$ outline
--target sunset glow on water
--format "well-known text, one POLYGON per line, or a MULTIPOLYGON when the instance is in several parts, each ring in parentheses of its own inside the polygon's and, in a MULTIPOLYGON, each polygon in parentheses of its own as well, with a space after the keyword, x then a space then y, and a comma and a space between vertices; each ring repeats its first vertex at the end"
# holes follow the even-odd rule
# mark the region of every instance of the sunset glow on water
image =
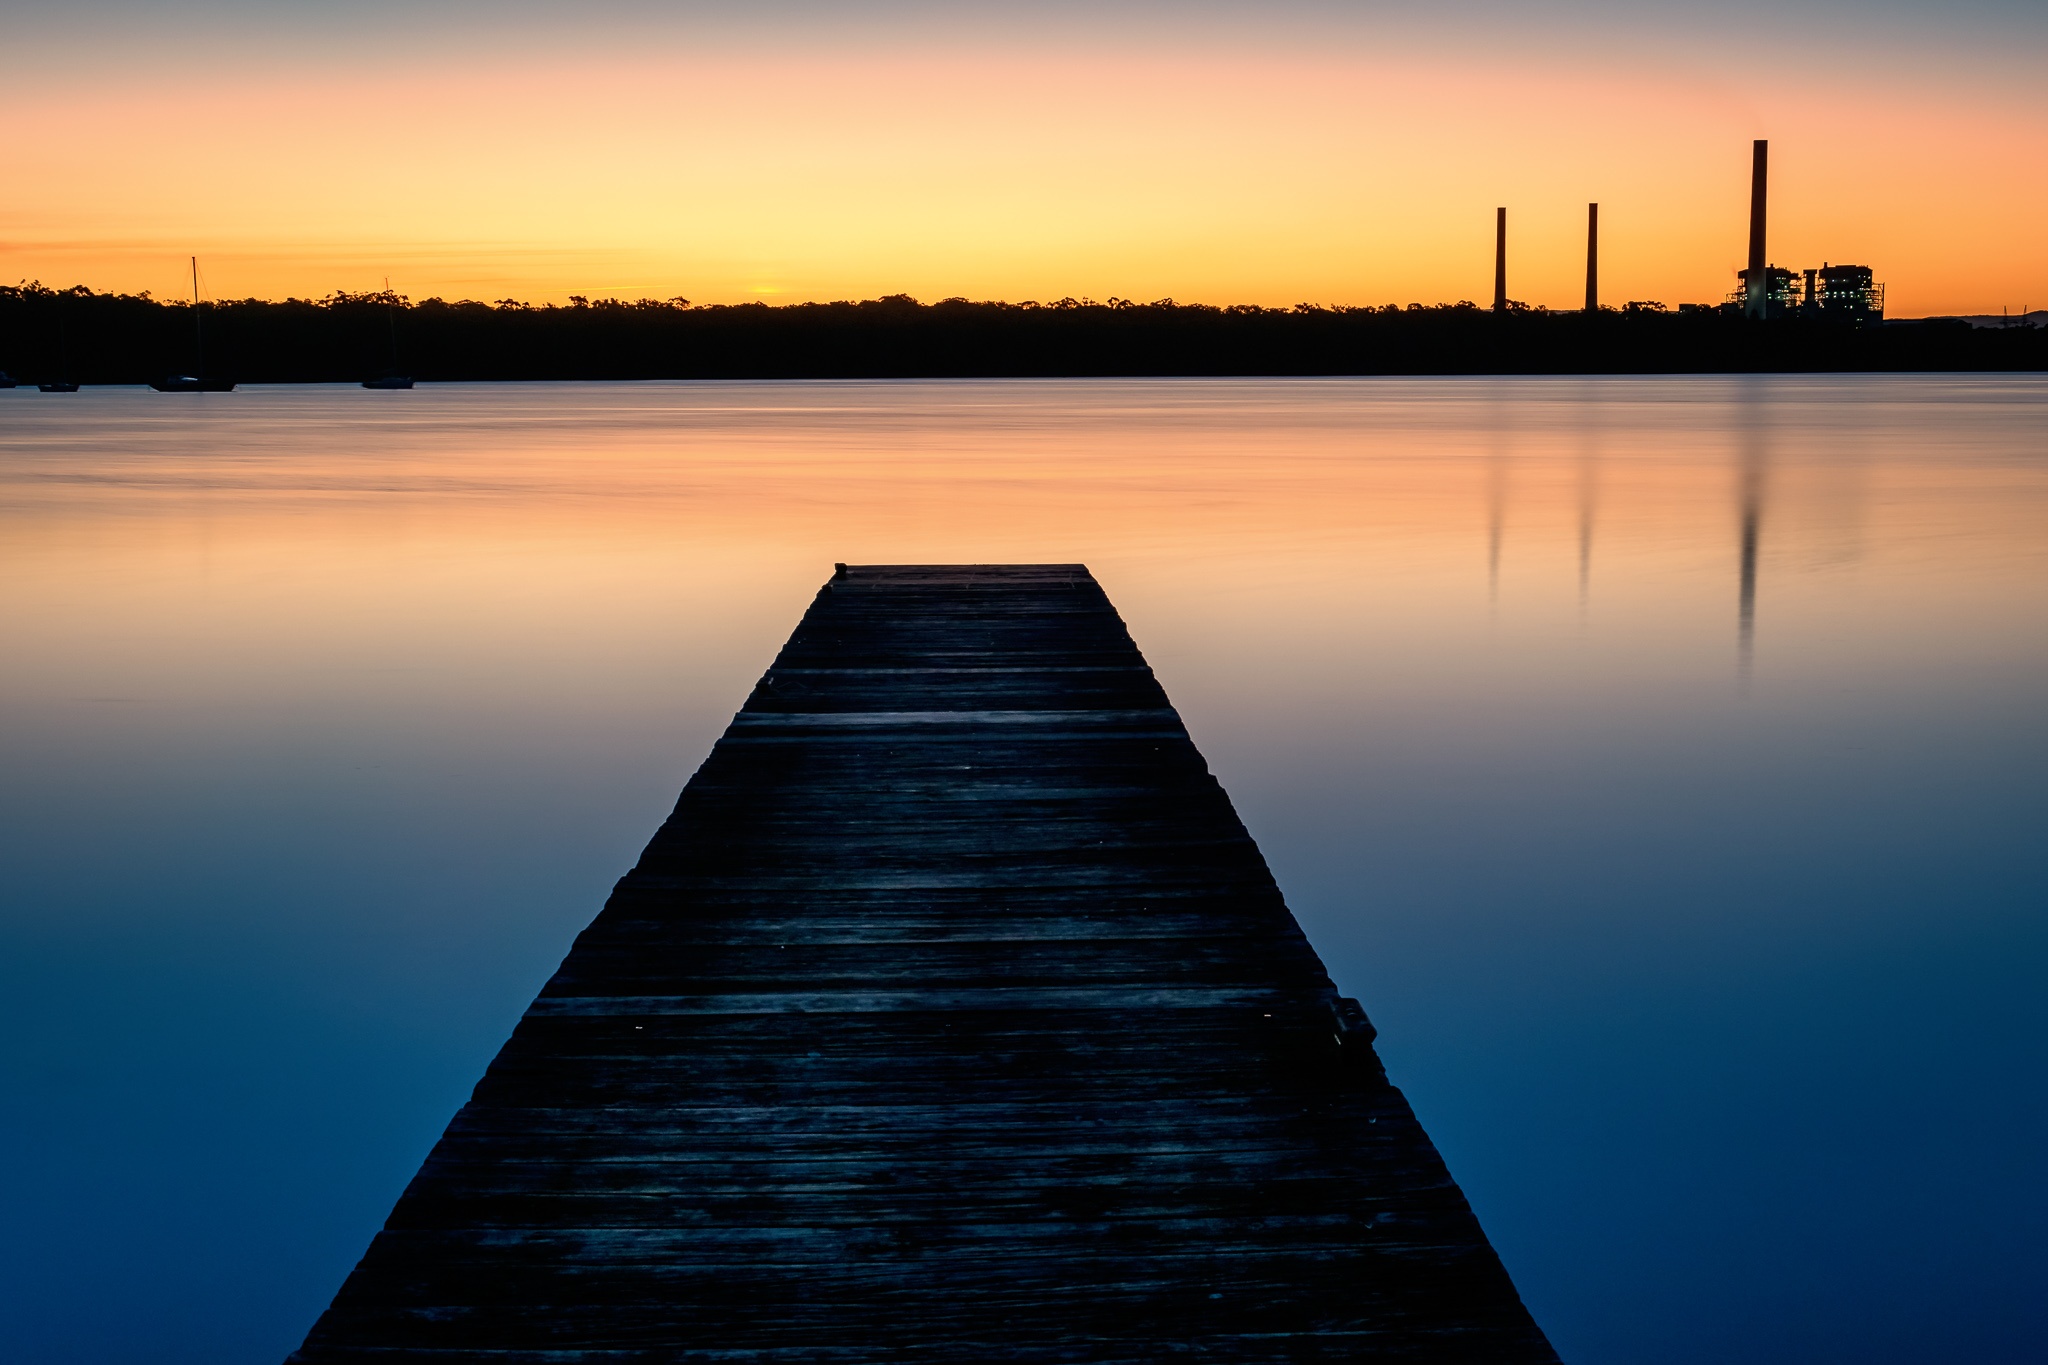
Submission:
POLYGON ((2048 385, 2031 376, 441 386, 396 394, 275 387, 218 395, 0 393, 0 1023, 6 1033, 4 1338, 33 1360, 276 1361, 298 1341, 515 1019, 644 842, 836 562, 1081 561, 1098 576, 1247 823, 1338 985, 1372 1012, 1383 1052, 1545 1329, 1572 1363, 2027 1361, 2047 1328, 2040 1306, 2048 930, 2041 773, 2048 758, 2048 385))

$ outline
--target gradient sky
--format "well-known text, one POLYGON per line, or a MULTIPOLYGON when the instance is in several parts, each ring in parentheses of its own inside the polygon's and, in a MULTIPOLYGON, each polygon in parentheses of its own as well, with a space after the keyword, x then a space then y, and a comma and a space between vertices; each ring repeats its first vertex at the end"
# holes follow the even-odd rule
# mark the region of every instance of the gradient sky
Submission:
POLYGON ((1357 304, 1488 297, 1493 206, 1510 206, 1510 294, 1559 307, 1581 299, 1585 203, 1602 202, 1604 299, 1709 300, 1727 292, 1744 249, 1749 139, 1773 140, 1772 259, 1796 267, 1847 260, 1876 266, 1894 316, 2048 306, 2048 82, 2048 7, 2022 3, 1438 4, 1153 5, 513 4, 0 2, 0 124, 9 134, 0 194, 0 278, 181 295, 194 251, 210 295, 283 297, 392 286, 414 297, 686 296, 701 303, 912 295, 1357 304))

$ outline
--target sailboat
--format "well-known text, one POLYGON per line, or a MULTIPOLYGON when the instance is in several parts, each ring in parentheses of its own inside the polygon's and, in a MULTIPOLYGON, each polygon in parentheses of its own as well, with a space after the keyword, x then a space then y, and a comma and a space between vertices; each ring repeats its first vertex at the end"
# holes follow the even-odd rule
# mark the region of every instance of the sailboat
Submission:
POLYGON ((195 340, 197 365, 197 373, 190 375, 171 375, 150 382, 150 388, 160 392, 219 392, 232 391, 236 386, 232 379, 210 378, 205 375, 203 325, 195 255, 191 260, 194 303, 195 340))
POLYGON ((411 376, 401 373, 398 363, 395 304, 396 300, 391 290, 389 278, 385 278, 385 288, 388 318, 390 326, 392 363, 390 368, 381 375, 362 380, 362 388, 379 390, 410 390, 415 386, 411 376))

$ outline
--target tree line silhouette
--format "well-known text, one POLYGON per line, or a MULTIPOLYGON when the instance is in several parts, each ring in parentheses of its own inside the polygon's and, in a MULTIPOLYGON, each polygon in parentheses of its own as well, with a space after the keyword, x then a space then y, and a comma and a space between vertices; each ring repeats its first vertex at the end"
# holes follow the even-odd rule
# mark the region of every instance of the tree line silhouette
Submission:
MULTIPOLYGON (((201 305, 208 371, 246 382, 352 382, 396 367, 424 381, 1174 375, 1288 375, 2048 369, 2048 328, 1977 329, 1955 320, 1852 326, 1798 319, 1749 321, 1718 307, 1671 311, 1645 302, 1589 314, 1514 305, 1500 315, 1471 304, 1280 308, 1088 299, 1011 303, 948 299, 927 305, 905 295, 836 303, 694 305, 684 298, 628 301, 574 297, 565 305, 424 299, 374 291, 308 299, 219 301, 201 305)), ((0 368, 19 378, 135 384, 194 367, 193 304, 29 283, 0 289, 0 368)))

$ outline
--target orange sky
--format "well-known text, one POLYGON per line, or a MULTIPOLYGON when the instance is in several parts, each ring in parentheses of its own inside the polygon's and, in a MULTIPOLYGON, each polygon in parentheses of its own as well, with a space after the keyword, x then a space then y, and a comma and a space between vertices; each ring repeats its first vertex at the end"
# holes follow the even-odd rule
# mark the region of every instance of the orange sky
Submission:
POLYGON ((1420 40, 1113 46, 813 43, 766 51, 758 40, 456 47, 444 40, 363 60, 235 52, 198 65, 187 55, 57 63, 0 88, 9 169, 0 199, 0 277, 177 295, 196 251, 210 295, 279 297, 393 286, 414 297, 686 296, 700 302, 918 295, 1053 299, 1062 295, 1277 304, 1484 300, 1491 292, 1492 208, 1510 206, 1510 294, 1535 303, 1575 307, 1582 295, 1584 204, 1602 202, 1604 299, 1708 300, 1727 292, 1744 247, 1749 139, 1773 140, 1772 259, 1795 267, 1847 260, 1876 266, 1895 316, 2047 305, 2048 105, 2034 87, 1970 80, 1951 63, 1795 79, 1743 76, 1711 50, 1658 63, 1638 52, 1520 60, 1499 45, 1462 55, 1420 40))

